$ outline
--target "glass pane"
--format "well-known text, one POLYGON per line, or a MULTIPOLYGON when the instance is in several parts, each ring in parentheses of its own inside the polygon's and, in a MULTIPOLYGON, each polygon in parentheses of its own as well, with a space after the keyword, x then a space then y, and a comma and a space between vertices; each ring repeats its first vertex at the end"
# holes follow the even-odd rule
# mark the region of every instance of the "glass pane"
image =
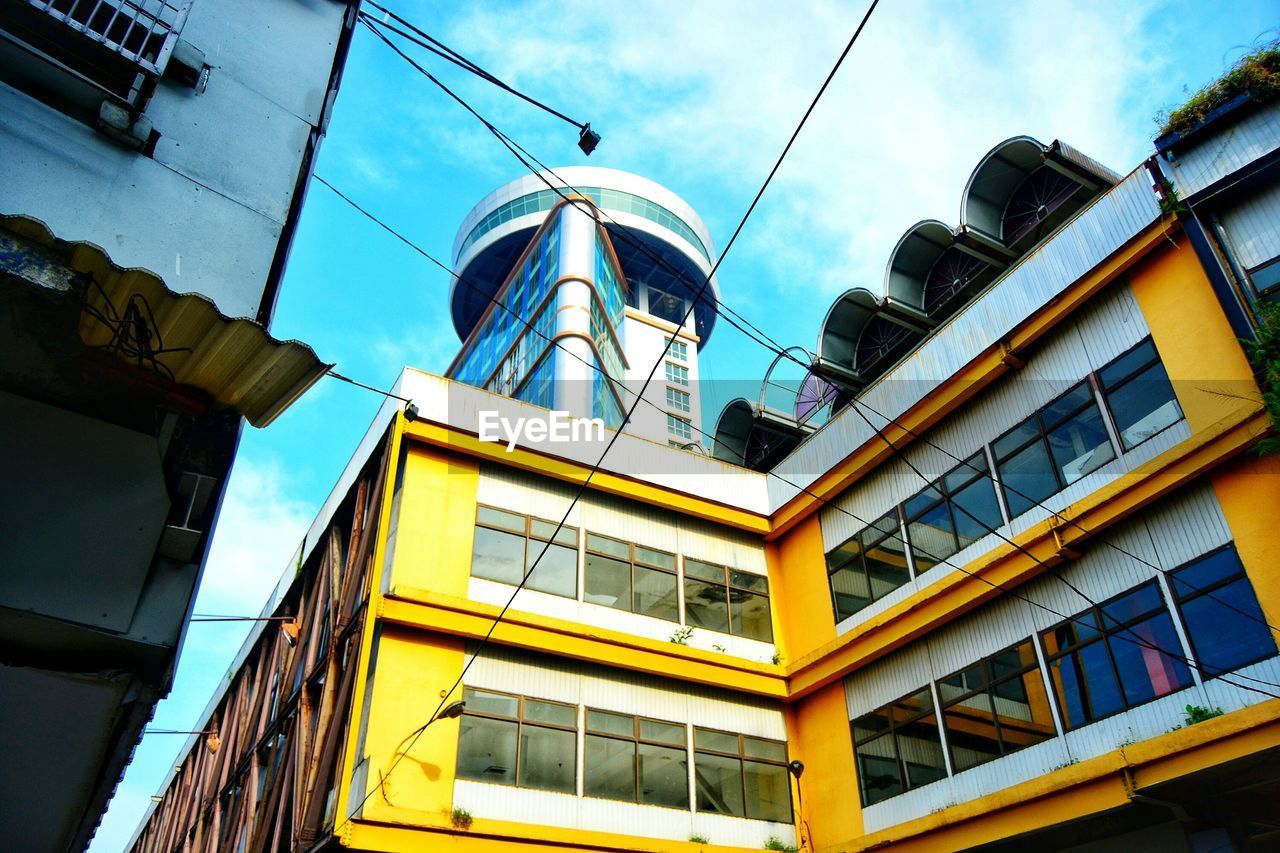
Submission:
POLYGON ((635 561, 675 571, 676 566, 675 556, 669 553, 637 545, 635 549, 635 561))
POLYGON ((629 561, 630 557, 630 546, 620 541, 594 534, 587 533, 587 546, 588 550, 605 554, 629 561))
POLYGON ((913 555, 918 572, 924 571, 955 553, 958 549, 949 509, 946 501, 940 501, 924 509, 920 515, 908 524, 908 537, 913 549, 913 555))
POLYGON ((699 728, 694 728, 694 744, 696 749, 704 749, 735 754, 739 754, 739 744, 737 735, 699 728))
POLYGON ((1154 582, 1150 582, 1100 607, 1104 616, 1103 627, 1108 630, 1113 629, 1120 624, 1146 615, 1154 611, 1162 610, 1164 606, 1158 585, 1154 582))
POLYGON ((1181 599, 1194 595, 1209 588, 1216 583, 1243 573, 1243 567, 1235 550, 1228 548, 1202 558, 1171 573, 1175 596, 1181 599))
POLYGON ((1141 367, 1156 359, 1156 352, 1152 341, 1148 339, 1113 361, 1099 371, 1099 378, 1104 389, 1109 389, 1132 374, 1141 367))
POLYGON ((1243 577, 1213 591, 1211 596, 1201 596, 1183 604, 1181 610, 1189 638, 1201 665, 1209 674, 1216 675, 1276 654, 1276 645, 1249 581, 1243 577))
POLYGON ((515 784, 516 749, 518 728, 518 723, 465 715, 461 719, 458 752, 457 776, 461 778, 501 784, 515 784))
POLYGON ((584 601, 627 610, 631 604, 631 567, 629 563, 598 555, 587 553, 585 560, 585 582, 584 601))
POLYGON ((677 579, 675 575, 637 565, 635 569, 634 612, 674 622, 679 622, 679 612, 677 579))
POLYGON ((1005 754, 1057 736, 1049 704, 1049 699, 1041 673, 1038 667, 1019 676, 1005 681, 993 687, 993 704, 997 714, 1005 754))
POLYGON ((1182 412, 1163 366, 1157 363, 1108 395, 1108 403, 1114 417, 1124 448, 1129 449, 1180 420, 1182 412))
POLYGON ((518 697, 492 693, 471 688, 464 688, 464 700, 467 711, 517 718, 519 703, 518 697))
POLYGON ((1049 433, 1048 439, 1053 456, 1064 483, 1070 484, 1116 458, 1097 406, 1092 405, 1049 433))
POLYGON ((1001 754, 998 734, 995 725, 995 715, 991 705, 991 698, 988 693, 982 692, 947 708, 943 717, 954 767, 957 772, 976 766, 997 757, 1001 754))
POLYGON ((1037 661, 1033 646, 1029 639, 1020 644, 1000 652, 990 658, 990 678, 998 679, 1029 666, 1035 666, 1037 661))
MULTIPOLYGON (((556 531, 557 523, 535 519, 531 519, 531 529, 532 535, 549 540, 556 531)), ((572 547, 577 547, 577 528, 566 524, 560 527, 559 531, 555 536, 555 541, 572 547)))
POLYGON ((1049 664, 1050 674, 1063 716, 1064 726, 1068 729, 1075 728, 1123 709, 1123 700, 1104 642, 1094 642, 1049 664))
POLYGON ((871 601, 870 585, 860 562, 860 560, 831 573, 830 577, 835 615, 835 620, 838 622, 866 607, 871 601))
POLYGON ((1186 687, 1192 683, 1188 667, 1181 659, 1183 652, 1170 616, 1165 610, 1155 617, 1119 631, 1108 639, 1128 705, 1131 707, 1186 687))
POLYGON ((887 731, 890 726, 890 716, 891 706, 886 706, 873 712, 854 719, 851 723, 852 734, 855 741, 865 740, 881 732, 887 731))
POLYGON ((688 758, 685 750, 644 744, 639 745, 641 801, 643 803, 689 809, 688 787, 688 758))
POLYGON ((930 486, 919 493, 908 499, 903 506, 903 510, 907 519, 914 519, 934 505, 942 501, 942 496, 936 487, 930 486))
POLYGON ((694 577, 723 583, 725 578, 724 568, 720 565, 708 563, 697 560, 685 558, 685 577, 694 577))
POLYGON ((522 534, 525 532, 525 517, 520 515, 484 506, 479 506, 477 512, 477 519, 480 523, 499 527, 522 534))
POLYGON ((1011 518, 1020 515, 1054 494, 1060 489, 1053 464, 1042 441, 1036 441, 998 465, 999 472, 1011 518))
POLYGON ((960 548, 966 547, 992 531, 1001 528, 1003 521, 996 495, 993 481, 984 476, 955 493, 952 498, 953 508, 953 516, 960 548))
POLYGON ((687 741, 686 729, 684 725, 641 719, 639 723, 639 739, 679 746, 683 746, 687 741))
POLYGON ((768 596, 735 590, 730 591, 732 620, 731 632, 736 635, 768 643, 773 640, 768 596))
POLYGON ((527 556, 529 567, 532 571, 526 584, 527 588, 576 599, 577 583, 577 550, 566 546, 532 540, 529 544, 527 556), (545 548, 545 552, 539 558, 539 552, 545 548))
POLYGON ((943 754, 936 716, 930 713, 916 721, 896 730, 897 747, 907 775, 907 787, 914 788, 942 779, 946 777, 945 760, 943 754))
POLYGON ((727 590, 723 583, 716 584, 686 578, 684 587, 686 623, 692 626, 723 633, 728 633, 729 620, 727 590))
POLYGON ((978 452, 957 466, 943 478, 944 488, 950 495, 975 478, 988 479, 988 468, 985 453, 978 452))
POLYGON ((526 540, 524 536, 490 529, 477 527, 476 531, 472 561, 472 575, 514 585, 519 584, 523 578, 526 540))
POLYGON ((525 698, 524 703, 524 717, 525 721, 541 722, 572 727, 576 727, 577 715, 577 709, 573 706, 530 699, 525 698))
POLYGON ((789 823, 791 822, 791 796, 788 772, 784 766, 745 761, 743 765, 745 781, 745 796, 746 816, 751 818, 789 823))
POLYGON ((757 758, 786 763, 786 744, 777 741, 743 736, 743 754, 748 757, 757 758))
POLYGON ((584 795, 629 801, 636 801, 636 747, 633 741, 587 735, 585 739, 584 782, 584 795))
POLYGON ((1041 419, 1045 429, 1050 430, 1082 407, 1092 402, 1094 398, 1092 391, 1086 382, 1080 382, 1061 396, 1041 410, 1041 419))
POLYGON ((1023 444, 1040 434, 1038 423, 1035 417, 1028 419, 1003 435, 992 444, 992 448, 998 462, 1023 444))
MULTIPOLYGON (((865 559, 873 599, 878 599, 911 580, 901 539, 897 537, 884 540, 881 544, 868 549, 865 559)), ((917 569, 924 572, 929 566, 917 569)))
POLYGON ((767 578, 761 575, 731 570, 729 574, 729 581, 730 585, 741 588, 764 592, 767 592, 768 586, 767 578))
POLYGON ((855 752, 859 785, 863 804, 871 805, 903 792, 904 788, 894 750, 892 736, 886 735, 856 747, 855 752))
MULTIPOLYGON (((828 568, 837 568, 857 559, 861 553, 861 542, 859 536, 854 536, 826 555, 826 561, 828 568)), ((686 573, 689 560, 686 560, 686 573)))
POLYGON ((588 709, 586 713, 586 725, 588 730, 605 732, 622 735, 629 738, 634 736, 634 718, 630 716, 595 710, 588 709))
POLYGON ((696 803, 698 811, 740 816, 745 815, 740 759, 701 753, 695 754, 696 803))
POLYGON ((574 732, 543 728, 526 724, 522 727, 520 739, 520 770, 518 782, 519 786, 572 793, 576 791, 575 780, 575 758, 576 736, 574 732))

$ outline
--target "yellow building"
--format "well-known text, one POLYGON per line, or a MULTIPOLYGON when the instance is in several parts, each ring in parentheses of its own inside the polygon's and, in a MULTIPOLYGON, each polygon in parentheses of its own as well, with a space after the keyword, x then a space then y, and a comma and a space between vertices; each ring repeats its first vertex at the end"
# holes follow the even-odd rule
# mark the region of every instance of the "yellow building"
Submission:
POLYGON ((892 251, 883 298, 852 290, 837 301, 823 326, 814 370, 834 387, 825 425, 783 428, 750 404, 722 418, 718 453, 751 451, 756 429, 801 440, 765 472, 622 434, 595 468, 610 439, 501 444, 479 439, 482 413, 546 420, 547 410, 407 369, 395 391, 414 403, 406 413, 389 402, 375 421, 265 612, 281 619, 254 634, 197 728, 217 733, 193 741, 135 839, 135 850, 761 850, 1134 850, 1270 850, 1280 836, 1280 575, 1274 516, 1280 504, 1280 464, 1251 450, 1273 428, 1241 345, 1280 249, 1275 184, 1265 169, 1280 148, 1280 109, 1246 106, 1174 141, 1127 176, 1114 175, 1063 144, 1009 139, 981 161, 963 195, 960 227, 921 222, 892 251))

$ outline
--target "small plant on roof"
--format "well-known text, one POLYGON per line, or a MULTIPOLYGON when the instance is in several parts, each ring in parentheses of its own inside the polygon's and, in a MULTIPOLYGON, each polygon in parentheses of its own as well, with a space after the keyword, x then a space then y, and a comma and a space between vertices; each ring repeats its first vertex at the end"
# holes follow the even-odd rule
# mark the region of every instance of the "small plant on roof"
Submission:
POLYGON ((454 828, 464 831, 470 829, 473 821, 473 817, 469 811, 461 807, 453 807, 451 814, 451 821, 454 828))
POLYGON ((690 842, 700 844, 708 844, 710 843, 708 838, 704 836, 696 834, 691 834, 688 839, 690 842))
POLYGON ((1203 706, 1187 705, 1185 708, 1186 714, 1185 725, 1189 726, 1197 724, 1221 715, 1224 713, 1222 708, 1218 707, 1211 709, 1203 706))
POLYGON ((1237 61, 1218 79, 1192 94, 1184 104, 1169 111, 1161 111, 1156 117, 1161 135, 1190 130, 1203 121, 1210 112, 1240 94, 1247 93, 1260 103, 1280 96, 1280 39, 1268 43, 1237 61))
MULTIPOLYGON (((1259 323, 1256 340, 1246 340, 1242 343, 1260 385, 1264 405, 1273 422, 1280 428, 1280 303, 1259 303, 1256 310, 1259 323)), ((1258 454, 1263 455, 1280 451, 1280 437, 1273 436, 1258 443, 1255 449, 1258 454)))
POLYGON ((770 836, 763 849, 774 851, 784 851, 784 853, 799 853, 799 848, 795 845, 791 845, 787 844, 775 836, 770 836))
POLYGON ((687 645, 695 629, 691 626, 684 626, 674 631, 669 638, 669 641, 676 644, 687 645))

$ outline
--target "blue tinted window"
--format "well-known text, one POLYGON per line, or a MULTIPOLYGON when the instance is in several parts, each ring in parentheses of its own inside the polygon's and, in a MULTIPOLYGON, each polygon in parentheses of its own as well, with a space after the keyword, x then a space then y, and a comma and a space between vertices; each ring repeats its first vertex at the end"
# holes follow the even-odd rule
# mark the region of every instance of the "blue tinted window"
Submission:
POLYGON ((1104 395, 1125 450, 1130 449, 1183 418, 1183 414, 1165 370, 1152 343, 1148 339, 1116 359, 1099 372, 1104 395))
POLYGON ((1228 548, 1209 555, 1171 573, 1174 594, 1193 650, 1206 675, 1218 675, 1276 654, 1274 637, 1234 548, 1228 548))

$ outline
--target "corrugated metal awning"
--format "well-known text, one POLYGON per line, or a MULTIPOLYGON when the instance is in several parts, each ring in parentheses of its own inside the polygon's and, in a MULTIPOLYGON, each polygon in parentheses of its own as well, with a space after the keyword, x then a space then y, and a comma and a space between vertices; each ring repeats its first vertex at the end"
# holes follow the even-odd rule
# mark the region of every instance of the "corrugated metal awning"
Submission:
POLYGON ((89 278, 78 330, 85 345, 114 351, 129 362, 146 367, 177 383, 204 391, 218 404, 238 411, 255 427, 266 427, 334 365, 323 363, 309 346, 297 341, 279 341, 254 320, 224 316, 209 297, 196 293, 175 293, 155 274, 143 269, 124 269, 114 264, 104 250, 92 243, 60 241, 43 222, 24 216, 0 216, 0 226, 55 256, 72 271, 89 278))

